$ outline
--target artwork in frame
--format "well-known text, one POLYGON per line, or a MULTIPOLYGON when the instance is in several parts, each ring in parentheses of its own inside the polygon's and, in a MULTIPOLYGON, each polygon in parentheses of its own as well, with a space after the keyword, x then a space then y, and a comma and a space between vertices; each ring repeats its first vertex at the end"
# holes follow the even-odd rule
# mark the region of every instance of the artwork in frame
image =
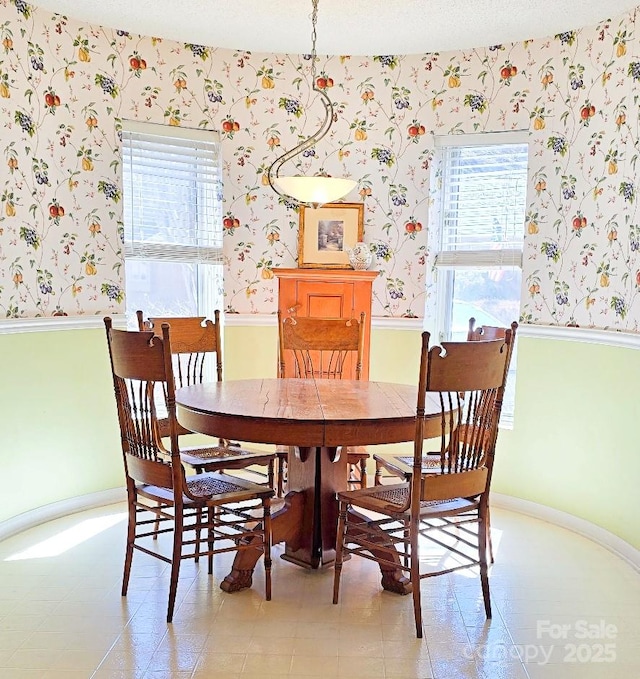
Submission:
POLYGON ((298 268, 350 268, 348 252, 357 242, 362 241, 364 224, 364 203, 329 203, 317 208, 300 206, 299 219, 298 248, 298 268))

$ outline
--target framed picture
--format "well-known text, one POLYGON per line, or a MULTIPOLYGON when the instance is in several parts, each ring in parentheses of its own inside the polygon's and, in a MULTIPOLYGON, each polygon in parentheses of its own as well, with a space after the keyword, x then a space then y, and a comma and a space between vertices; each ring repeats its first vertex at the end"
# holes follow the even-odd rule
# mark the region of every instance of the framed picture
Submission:
POLYGON ((329 203, 317 208, 300 207, 299 218, 298 249, 298 268, 350 268, 348 250, 363 238, 364 211, 364 203, 329 203))

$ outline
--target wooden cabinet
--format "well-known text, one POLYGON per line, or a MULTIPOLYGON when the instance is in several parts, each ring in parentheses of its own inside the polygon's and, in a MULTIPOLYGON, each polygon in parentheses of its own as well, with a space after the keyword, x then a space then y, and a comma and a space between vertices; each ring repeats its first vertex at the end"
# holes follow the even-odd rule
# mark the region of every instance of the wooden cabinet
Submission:
POLYGON ((337 318, 359 318, 361 312, 365 312, 365 342, 362 378, 368 380, 369 372, 372 284, 379 272, 344 269, 280 269, 276 268, 272 270, 278 279, 278 308, 283 317, 294 315, 312 317, 337 318))

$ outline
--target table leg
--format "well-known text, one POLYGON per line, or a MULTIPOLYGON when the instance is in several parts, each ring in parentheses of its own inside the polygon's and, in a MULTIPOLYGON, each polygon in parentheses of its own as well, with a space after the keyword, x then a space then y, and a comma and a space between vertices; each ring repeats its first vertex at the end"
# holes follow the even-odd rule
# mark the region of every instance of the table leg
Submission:
MULTIPOLYGON (((286 541, 288 545, 296 546, 300 538, 300 528, 302 524, 305 505, 305 497, 303 492, 290 492, 284 499, 284 506, 272 514, 272 540, 273 544, 286 541)), ((248 548, 238 552, 235 557, 231 572, 225 577, 220 586, 223 591, 230 592, 235 592, 251 587, 253 573, 257 562, 262 555, 262 549, 258 546, 254 549, 248 548)), ((256 537, 254 542, 261 543, 260 539, 256 537)))
MULTIPOLYGON (((315 569, 321 564, 321 554, 318 547, 319 543, 319 522, 317 517, 319 510, 318 504, 319 500, 318 487, 320 475, 319 465, 321 457, 320 448, 310 447, 299 447, 290 450, 288 458, 288 491, 303 493, 305 501, 302 516, 296 518, 298 532, 293 540, 289 537, 283 539, 286 543, 283 559, 305 568, 315 569)), ((273 542, 282 541, 274 534, 273 542)))
POLYGON ((335 560, 335 553, 338 507, 336 492, 347 488, 347 457, 336 447, 319 447, 317 448, 300 448, 295 455, 290 454, 289 471, 289 489, 304 491, 306 502, 300 535, 295 544, 288 541, 282 558, 303 567, 314 569, 331 565, 335 560))
POLYGON ((347 447, 325 447, 321 450, 318 484, 318 497, 319 507, 316 512, 319 523, 319 540, 318 547, 321 563, 324 567, 335 563, 338 513, 339 509, 336 493, 347 489, 348 481, 347 447))

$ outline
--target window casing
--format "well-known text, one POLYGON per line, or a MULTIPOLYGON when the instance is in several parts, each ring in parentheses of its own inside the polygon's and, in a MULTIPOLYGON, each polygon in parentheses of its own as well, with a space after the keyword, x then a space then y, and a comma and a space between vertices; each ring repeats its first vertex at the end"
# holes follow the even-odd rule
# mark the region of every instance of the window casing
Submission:
POLYGON ((212 316, 213 310, 221 306, 223 291, 222 264, 222 191, 219 135, 215 132, 128 121, 122 121, 122 164, 124 227, 126 311, 129 325, 135 328, 135 311, 140 308, 146 316, 198 315, 212 316))
MULTIPOLYGON (((509 326, 520 317, 521 277, 527 186, 528 146, 526 133, 499 133, 493 134, 460 135, 435 138, 440 169, 439 212, 439 246, 435 261, 437 281, 437 315, 440 340, 465 341, 470 317, 474 317, 477 325, 509 326)), ((513 355, 500 424, 510 424, 513 418, 517 345, 513 355)))

